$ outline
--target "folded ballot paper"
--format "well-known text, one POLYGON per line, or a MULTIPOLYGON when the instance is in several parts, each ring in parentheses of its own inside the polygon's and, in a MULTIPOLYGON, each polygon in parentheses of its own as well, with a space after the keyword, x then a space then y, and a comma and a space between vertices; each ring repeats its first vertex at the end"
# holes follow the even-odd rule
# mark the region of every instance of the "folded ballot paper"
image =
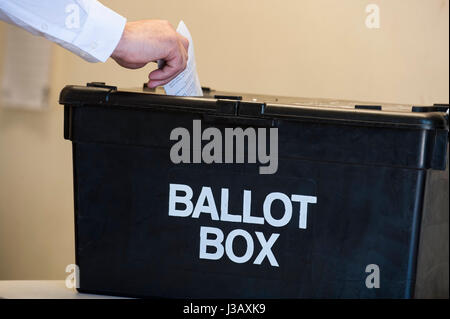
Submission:
MULTIPOLYGON (((196 68, 196 63, 192 38, 188 29, 184 22, 181 20, 177 28, 177 32, 189 40, 188 59, 186 69, 171 81, 167 84, 164 87, 167 95, 186 96, 203 96, 202 90, 196 68)), ((162 65, 162 61, 158 63, 159 67, 163 66, 162 65)))

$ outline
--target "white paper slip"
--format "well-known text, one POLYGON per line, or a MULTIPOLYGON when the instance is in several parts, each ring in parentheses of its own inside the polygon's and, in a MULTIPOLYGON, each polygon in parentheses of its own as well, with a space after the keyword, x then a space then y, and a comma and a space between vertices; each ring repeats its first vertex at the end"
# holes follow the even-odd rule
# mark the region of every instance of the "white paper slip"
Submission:
POLYGON ((167 84, 163 86, 165 90, 167 95, 186 96, 203 96, 203 94, 200 83, 196 68, 196 63, 194 51, 194 45, 189 31, 184 22, 181 20, 177 28, 177 32, 189 40, 188 59, 186 69, 171 81, 167 84))

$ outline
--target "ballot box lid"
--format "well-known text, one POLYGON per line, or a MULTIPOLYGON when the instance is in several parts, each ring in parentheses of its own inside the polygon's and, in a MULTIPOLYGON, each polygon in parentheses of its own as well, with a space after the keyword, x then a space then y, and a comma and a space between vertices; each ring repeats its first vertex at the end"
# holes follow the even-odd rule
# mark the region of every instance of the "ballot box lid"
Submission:
POLYGON ((160 88, 154 90, 146 89, 119 89, 101 82, 92 82, 84 86, 68 85, 61 92, 59 101, 61 104, 81 107, 97 106, 101 105, 109 107, 132 108, 160 108, 191 112, 209 113, 240 118, 287 119, 318 122, 332 122, 350 125, 367 126, 378 126, 402 128, 413 128, 429 130, 448 130, 448 104, 436 104, 423 106, 383 103, 364 102, 345 100, 338 100, 319 98, 304 98, 218 91, 203 87, 204 96, 200 97, 185 97, 165 95, 164 90, 160 88))

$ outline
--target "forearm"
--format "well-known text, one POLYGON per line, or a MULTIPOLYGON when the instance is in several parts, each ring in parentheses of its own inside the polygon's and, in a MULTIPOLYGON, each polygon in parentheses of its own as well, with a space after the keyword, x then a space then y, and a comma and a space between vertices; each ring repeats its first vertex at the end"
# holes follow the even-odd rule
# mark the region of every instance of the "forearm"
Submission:
POLYGON ((95 0, 0 0, 0 19, 23 28, 34 34, 45 37, 78 55, 90 62, 105 62, 110 56, 120 65, 127 68, 137 68, 144 67, 147 63, 161 60, 165 62, 163 68, 152 71, 149 76, 149 86, 153 87, 166 84, 186 68, 188 40, 180 35, 176 31, 168 21, 160 20, 144 20, 126 23, 126 19, 95 0))
POLYGON ((95 0, 78 1, 74 0, 1 0, 0 5, 0 19, 23 28, 36 35, 43 36, 91 62, 105 62, 114 50, 119 42, 125 26, 126 19, 95 0))

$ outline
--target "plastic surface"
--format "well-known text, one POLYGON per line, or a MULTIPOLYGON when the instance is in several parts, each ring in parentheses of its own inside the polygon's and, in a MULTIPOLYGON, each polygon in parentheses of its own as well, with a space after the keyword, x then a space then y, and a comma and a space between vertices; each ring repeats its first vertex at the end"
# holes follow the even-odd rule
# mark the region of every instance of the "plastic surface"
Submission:
MULTIPOLYGON (((130 296, 182 298, 399 298, 448 296, 448 276, 440 265, 436 270, 433 259, 441 265, 446 256, 441 247, 448 247, 448 231, 433 236, 432 225, 435 220, 448 227, 448 171, 446 163, 448 144, 448 115, 442 112, 412 112, 411 106, 382 105, 382 110, 355 109, 360 103, 338 102, 231 94, 243 99, 214 99, 214 95, 227 96, 213 90, 204 98, 178 98, 148 92, 124 91, 101 87, 65 87, 60 100, 65 106, 64 136, 73 142, 76 261, 80 268, 80 291, 130 296), (278 128, 279 161, 277 173, 270 175, 259 175, 258 164, 173 164, 168 154, 174 142, 169 139, 171 131, 178 127, 192 128, 192 120, 201 120, 202 128, 217 127, 221 132, 230 127, 278 128), (204 187, 209 187, 219 212, 225 200, 230 214, 243 215, 244 191, 251 191, 251 216, 261 216, 265 200, 270 193, 299 194, 317 197, 317 204, 310 205, 306 228, 299 228, 298 206, 294 206, 291 221, 282 227, 275 227, 267 222, 260 224, 214 220, 206 212, 197 217, 176 217, 168 215, 170 198, 169 189, 172 184, 188 185, 192 189, 194 206, 204 187), (224 235, 223 246, 229 234, 238 229, 248 232, 254 243, 252 259, 243 263, 235 263, 225 254, 218 260, 200 259, 201 231, 209 227, 219 229, 224 235), (271 249, 279 266, 274 266, 267 257, 259 264, 254 262, 262 247, 257 233, 261 233, 267 241, 272 234, 279 234, 271 249), (368 265, 378 265, 380 272, 380 288, 366 287, 368 265), (228 202, 220 191, 225 188, 229 190, 228 202), (447 286, 441 286, 446 277, 447 286)), ((242 237, 232 245, 235 255, 242 256, 249 246, 242 237)), ((271 208, 276 219, 283 217, 283 206, 275 202, 271 208)))

